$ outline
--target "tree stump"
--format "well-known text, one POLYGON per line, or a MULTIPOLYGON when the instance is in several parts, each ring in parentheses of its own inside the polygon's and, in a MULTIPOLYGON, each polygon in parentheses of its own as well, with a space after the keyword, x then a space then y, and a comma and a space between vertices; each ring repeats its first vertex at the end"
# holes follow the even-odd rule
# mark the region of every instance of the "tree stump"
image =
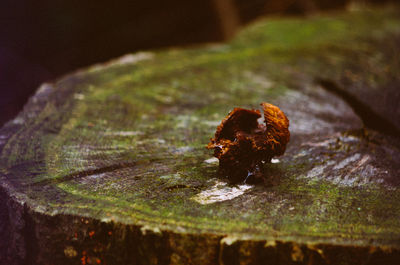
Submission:
POLYGON ((398 88, 399 84, 400 21, 398 7, 387 8, 352 11, 343 15, 317 16, 306 19, 276 19, 261 21, 244 30, 235 40, 225 45, 212 45, 191 49, 139 53, 73 73, 51 84, 43 84, 18 116, 0 130, 0 197, 0 264, 398 264, 400 257, 400 161, 398 88), (216 175, 218 163, 205 147, 222 118, 234 107, 256 108, 264 100, 282 108, 290 121, 291 140, 285 155, 274 160, 267 167, 269 183, 253 185, 246 184, 232 185, 216 175))

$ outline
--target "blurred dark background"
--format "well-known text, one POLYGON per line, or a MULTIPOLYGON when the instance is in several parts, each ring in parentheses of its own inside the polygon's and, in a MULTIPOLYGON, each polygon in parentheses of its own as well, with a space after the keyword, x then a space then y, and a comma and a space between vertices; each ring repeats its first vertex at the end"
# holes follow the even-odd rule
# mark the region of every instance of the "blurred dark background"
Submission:
MULTIPOLYGON (((142 50, 172 46, 182 46, 206 42, 221 42, 232 38, 239 28, 261 16, 272 14, 289 15, 306 15, 332 9, 344 9, 355 2, 361 4, 367 1, 333 0, 173 0, 168 1, 154 0, 147 1, 123 0, 115 1, 95 0, 78 1, 72 0, 0 0, 0 126, 13 117, 20 111, 27 100, 40 84, 81 67, 104 61, 124 54, 142 50)), ((371 0, 367 2, 383 3, 389 1, 371 0)))

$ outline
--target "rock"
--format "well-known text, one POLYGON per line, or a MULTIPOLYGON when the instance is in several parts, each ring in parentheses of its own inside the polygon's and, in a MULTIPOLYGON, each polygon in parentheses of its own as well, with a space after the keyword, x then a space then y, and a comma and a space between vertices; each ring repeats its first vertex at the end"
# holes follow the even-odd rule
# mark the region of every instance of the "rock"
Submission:
MULTIPOLYGON (((339 77, 364 54, 364 46, 372 57, 382 53, 382 42, 394 43, 399 36, 400 19, 396 14, 399 10, 393 7, 333 16, 314 17, 306 20, 296 19, 260 21, 242 32, 239 37, 229 44, 135 55, 74 73, 51 84, 42 85, 17 118, 5 125, 0 132, 0 229, 2 236, 0 255, 0 264, 257 264, 269 260, 273 264, 396 264, 400 258, 400 146, 398 138, 383 131, 364 128, 365 117, 360 118, 348 103, 317 80, 328 80, 347 92, 353 88, 339 77), (263 101, 279 106, 290 120, 291 140, 284 155, 268 166, 269 183, 262 185, 230 185, 226 179, 217 177, 217 164, 205 147, 220 121, 234 107, 255 108, 263 101)), ((379 73, 382 80, 387 80, 393 68, 379 73)), ((379 117, 384 106, 369 109, 379 117)), ((387 122, 396 125, 390 114, 387 122)), ((360 97, 362 107, 368 103, 360 97)))

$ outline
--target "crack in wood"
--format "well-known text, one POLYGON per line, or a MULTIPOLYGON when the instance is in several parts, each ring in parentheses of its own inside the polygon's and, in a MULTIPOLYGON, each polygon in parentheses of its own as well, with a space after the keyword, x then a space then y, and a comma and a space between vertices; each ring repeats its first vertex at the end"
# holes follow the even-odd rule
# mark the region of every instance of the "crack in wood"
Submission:
POLYGON ((169 191, 173 191, 181 189, 187 189, 200 190, 200 189, 205 187, 205 185, 194 185, 194 186, 182 184, 177 184, 175 185, 169 186, 164 188, 163 190, 169 191))
POLYGON ((337 83, 332 80, 320 78, 316 78, 315 82, 323 88, 332 93, 338 96, 344 100, 353 110, 357 116, 361 119, 365 127, 382 133, 391 136, 400 137, 400 130, 391 122, 384 116, 376 113, 373 109, 350 93, 345 90, 344 88, 340 87, 337 83))
POLYGON ((86 170, 72 173, 64 176, 62 177, 55 178, 42 180, 35 183, 34 185, 42 185, 57 184, 86 177, 99 174, 108 173, 117 170, 132 167, 136 165, 136 163, 134 162, 122 162, 124 163, 120 163, 107 166, 99 168, 86 170))
POLYGON ((178 185, 169 186, 165 188, 164 189, 164 190, 171 191, 178 189, 192 188, 190 186, 181 184, 176 184, 178 185))

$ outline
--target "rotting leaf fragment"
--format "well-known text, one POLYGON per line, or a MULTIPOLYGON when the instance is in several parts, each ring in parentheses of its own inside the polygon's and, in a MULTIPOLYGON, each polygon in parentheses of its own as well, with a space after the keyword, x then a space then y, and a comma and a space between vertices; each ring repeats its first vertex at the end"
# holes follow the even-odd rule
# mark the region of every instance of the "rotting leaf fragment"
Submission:
POLYGON ((285 115, 278 107, 268 103, 261 103, 264 116, 264 122, 259 124, 258 120, 261 116, 260 110, 249 110, 241 108, 236 108, 230 112, 217 128, 214 139, 213 137, 207 146, 208 149, 214 149, 214 156, 219 159, 219 174, 228 178, 231 182, 236 183, 241 181, 248 182, 257 182, 263 179, 263 164, 270 162, 273 157, 283 155, 290 138, 289 125, 289 121, 285 115))

